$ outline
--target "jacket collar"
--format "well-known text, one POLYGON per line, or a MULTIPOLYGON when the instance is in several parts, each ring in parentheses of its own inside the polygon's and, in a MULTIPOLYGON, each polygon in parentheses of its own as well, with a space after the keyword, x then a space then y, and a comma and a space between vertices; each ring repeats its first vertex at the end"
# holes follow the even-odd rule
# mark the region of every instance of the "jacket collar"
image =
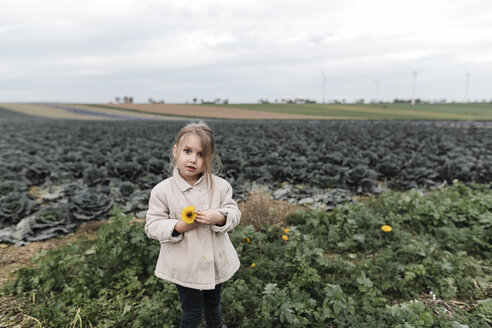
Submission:
POLYGON ((195 182, 194 186, 192 186, 183 178, 179 172, 179 171, 176 166, 173 171, 173 178, 175 182, 181 191, 183 192, 196 186, 200 185, 204 180, 204 176, 202 173, 202 176, 195 182))

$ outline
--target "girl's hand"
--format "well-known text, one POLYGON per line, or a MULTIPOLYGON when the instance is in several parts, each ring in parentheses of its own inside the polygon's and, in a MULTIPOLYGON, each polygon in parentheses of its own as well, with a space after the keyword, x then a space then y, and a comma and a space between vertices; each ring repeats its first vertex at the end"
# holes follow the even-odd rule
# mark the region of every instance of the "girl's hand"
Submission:
POLYGON ((195 222, 194 222, 190 224, 183 222, 185 221, 180 221, 176 224, 174 229, 179 232, 182 233, 195 229, 199 226, 198 225, 196 222, 196 219, 195 222))
POLYGON ((200 210, 195 213, 197 213, 197 217, 195 218, 195 222, 196 222, 207 225, 222 225, 226 222, 226 218, 223 214, 216 210, 206 210, 204 211, 200 210))

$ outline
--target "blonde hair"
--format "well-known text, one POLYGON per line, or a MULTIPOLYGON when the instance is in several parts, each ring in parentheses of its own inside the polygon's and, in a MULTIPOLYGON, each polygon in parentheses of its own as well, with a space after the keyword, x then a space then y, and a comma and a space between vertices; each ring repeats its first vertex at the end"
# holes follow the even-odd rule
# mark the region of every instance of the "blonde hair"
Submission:
MULTIPOLYGON (((211 189, 213 184, 212 179, 212 174, 220 174, 222 171, 222 164, 219 156, 215 151, 215 141, 213 131, 202 121, 195 123, 190 123, 183 127, 178 133, 172 146, 176 145, 176 153, 178 154, 182 151, 182 146, 181 142, 188 136, 193 134, 197 136, 201 141, 204 164, 204 171, 205 179, 211 189), (214 158, 215 160, 215 171, 212 167, 214 158)), ((174 170, 176 163, 176 159, 173 150, 171 150, 170 161, 172 169, 174 170)))

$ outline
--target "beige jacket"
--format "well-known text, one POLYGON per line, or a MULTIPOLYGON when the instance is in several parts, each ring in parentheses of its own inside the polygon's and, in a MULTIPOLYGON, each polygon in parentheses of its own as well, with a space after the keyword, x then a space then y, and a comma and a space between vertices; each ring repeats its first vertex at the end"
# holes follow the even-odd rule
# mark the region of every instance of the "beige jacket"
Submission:
POLYGON ((240 264, 236 251, 229 238, 227 232, 232 230, 239 223, 241 214, 236 203, 232 198, 232 189, 228 181, 213 175, 213 190, 208 189, 204 175, 192 186, 187 183, 175 168, 173 176, 159 183, 152 189, 146 219, 145 231, 148 237, 158 240, 162 244, 155 271, 155 276, 186 287, 203 290, 214 289, 215 285, 229 280, 238 269, 240 264), (196 211, 201 210, 216 209, 226 216, 226 223, 222 226, 213 226, 201 225, 197 228, 175 237, 171 236, 176 223, 181 219, 181 211, 187 206, 194 206, 196 211))

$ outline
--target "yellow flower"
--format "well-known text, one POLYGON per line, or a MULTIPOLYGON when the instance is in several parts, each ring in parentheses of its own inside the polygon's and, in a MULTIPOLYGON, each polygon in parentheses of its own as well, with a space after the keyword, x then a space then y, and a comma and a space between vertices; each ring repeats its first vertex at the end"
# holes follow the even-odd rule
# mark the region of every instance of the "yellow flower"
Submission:
POLYGON ((285 242, 286 241, 289 239, 287 235, 283 235, 282 238, 285 242))
POLYGON ((198 214, 194 213, 195 209, 193 206, 188 206, 184 208, 181 213, 181 217, 183 221, 189 224, 193 223, 197 215, 198 214))
POLYGON ((392 227, 388 225, 383 225, 381 228, 382 231, 386 232, 390 232, 392 231, 392 227))
POLYGON ((285 234, 289 233, 290 229, 286 228, 283 230, 285 234))
POLYGON ((255 263, 253 263, 249 266, 252 268, 255 267, 255 263))
POLYGON ((251 241, 249 237, 244 237, 241 239, 247 243, 251 243, 249 242, 251 241))

